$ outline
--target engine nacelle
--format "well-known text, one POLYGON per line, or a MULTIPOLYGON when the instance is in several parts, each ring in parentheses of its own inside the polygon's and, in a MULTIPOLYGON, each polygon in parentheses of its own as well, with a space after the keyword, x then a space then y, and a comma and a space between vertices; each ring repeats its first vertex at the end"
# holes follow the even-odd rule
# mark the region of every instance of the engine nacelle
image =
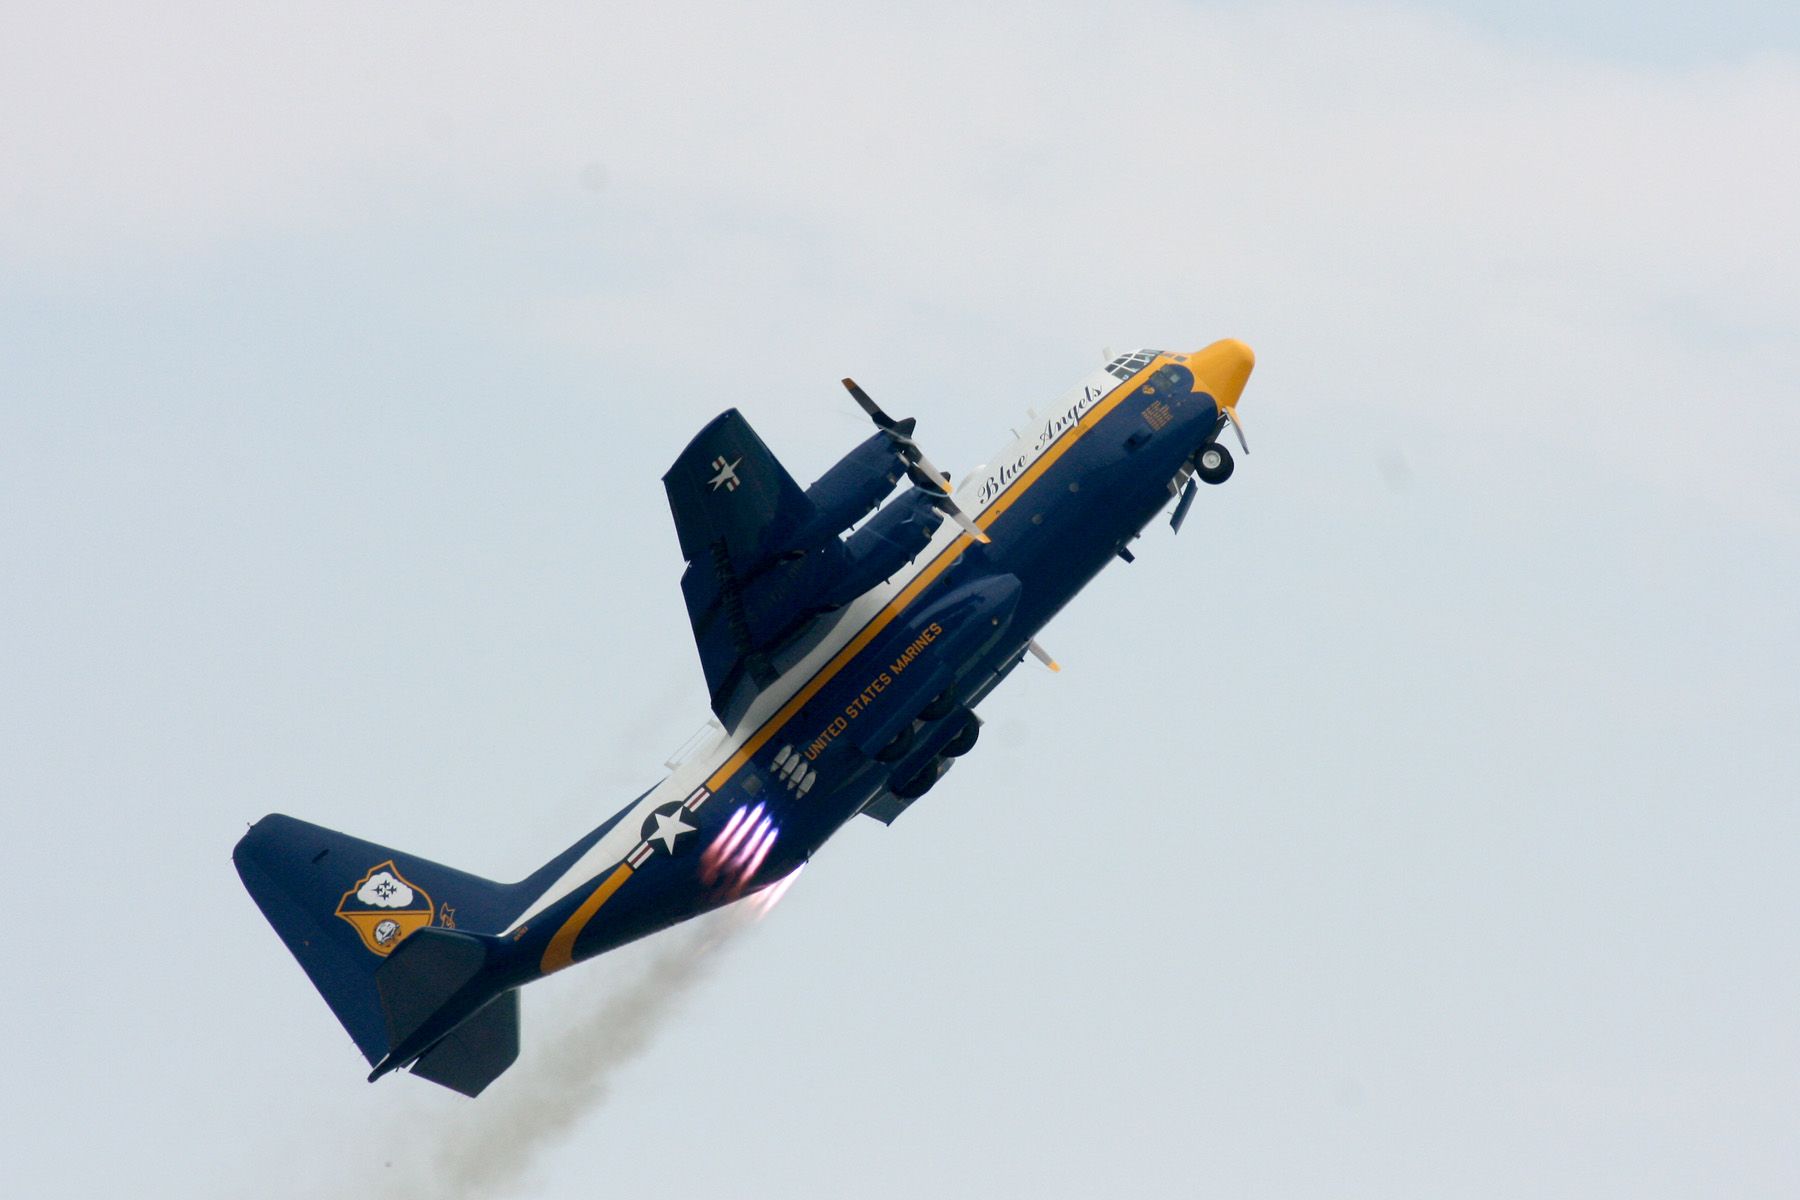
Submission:
POLYGON ((793 551, 810 551, 822 547, 874 510, 893 490, 905 473, 905 462, 885 433, 877 433, 850 451, 806 490, 805 495, 817 510, 815 515, 788 538, 793 551))
POLYGON ((821 598, 829 609, 849 602, 906 566, 926 547, 945 517, 926 492, 916 487, 885 508, 844 542, 844 560, 821 598))
POLYGON ((846 540, 833 536, 823 546, 796 552, 749 582, 743 589, 740 610, 750 644, 759 647, 776 646, 813 616, 838 609, 905 567, 926 547, 944 518, 927 493, 915 488, 880 511, 846 540))

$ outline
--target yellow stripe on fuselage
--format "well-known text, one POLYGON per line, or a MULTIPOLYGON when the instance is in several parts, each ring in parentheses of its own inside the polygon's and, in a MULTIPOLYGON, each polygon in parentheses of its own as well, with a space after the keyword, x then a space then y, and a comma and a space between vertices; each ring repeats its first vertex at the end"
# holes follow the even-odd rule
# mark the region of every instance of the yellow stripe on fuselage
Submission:
MULTIPOLYGON (((707 790, 717 793, 771 738, 931 585, 975 541, 969 533, 961 533, 857 633, 850 641, 706 780, 707 790)), ((1118 385, 1040 455, 1038 459, 976 517, 976 524, 986 532, 1057 460, 1129 395, 1144 377, 1174 358, 1161 354, 1135 374, 1118 385)), ((541 960, 545 974, 571 964, 575 941, 600 908, 633 873, 629 865, 621 864, 575 911, 553 937, 541 960)))
POLYGON ((539 963, 544 975, 572 964, 575 941, 586 925, 611 896, 631 877, 635 870, 628 864, 622 862, 584 902, 552 938, 539 963))
MULTIPOLYGON (((970 534, 960 534, 859 632, 842 650, 717 770, 707 780, 707 789, 716 792, 850 661, 873 641, 975 541, 970 534)), ((1166 360, 1159 356, 1135 375, 1118 386, 1045 451, 1039 458, 976 518, 976 523, 985 533, 1075 442, 1117 406, 1138 380, 1166 360)))

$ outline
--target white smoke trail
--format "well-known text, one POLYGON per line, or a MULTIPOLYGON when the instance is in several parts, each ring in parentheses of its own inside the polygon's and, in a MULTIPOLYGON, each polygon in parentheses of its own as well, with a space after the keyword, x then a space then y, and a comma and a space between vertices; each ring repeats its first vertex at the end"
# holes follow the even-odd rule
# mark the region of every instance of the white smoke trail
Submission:
POLYGON ((718 960, 714 952, 760 915, 752 905, 735 905, 714 916, 663 934, 647 968, 574 1024, 525 1054, 514 1068, 454 1120, 437 1124, 431 1137, 407 1136, 406 1163, 393 1162, 393 1175, 383 1175, 380 1193, 389 1200, 490 1200, 516 1193, 540 1155, 565 1139, 581 1120, 605 1103, 617 1072, 645 1051, 663 1027, 677 1016, 681 999, 706 977, 718 960))

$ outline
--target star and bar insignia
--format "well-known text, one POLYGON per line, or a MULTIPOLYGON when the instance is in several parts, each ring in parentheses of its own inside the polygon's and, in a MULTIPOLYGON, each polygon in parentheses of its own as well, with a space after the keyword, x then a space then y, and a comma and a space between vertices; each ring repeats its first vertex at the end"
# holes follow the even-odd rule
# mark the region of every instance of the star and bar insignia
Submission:
POLYGON ((645 818, 640 828, 641 842, 625 860, 635 870, 659 850, 672 856, 683 853, 690 849, 699 831, 698 821, 689 819, 712 794, 702 786, 685 800, 667 802, 653 809, 645 818))

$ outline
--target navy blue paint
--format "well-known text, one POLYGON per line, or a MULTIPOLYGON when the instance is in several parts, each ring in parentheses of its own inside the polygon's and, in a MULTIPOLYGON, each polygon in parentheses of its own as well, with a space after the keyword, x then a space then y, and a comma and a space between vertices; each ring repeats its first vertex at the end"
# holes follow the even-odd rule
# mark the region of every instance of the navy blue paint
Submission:
POLYGON ((343 893, 371 867, 391 859, 400 875, 432 897, 435 922, 453 921, 456 928, 477 933, 496 933, 508 927, 528 905, 550 887, 635 805, 636 800, 517 884, 503 884, 281 814, 272 814, 255 823, 233 849, 233 861, 247 890, 371 1064, 389 1051, 384 1020, 374 986, 374 972, 385 960, 369 952, 352 926, 335 914, 343 893))
MULTIPOLYGON (((1125 383, 1128 392, 1088 430, 1071 427, 1055 439, 1077 438, 1029 487, 1008 486, 1019 494, 988 528, 992 545, 969 544, 873 642, 835 674, 689 821, 701 827, 673 855, 658 848, 590 921, 573 947, 578 962, 681 921, 783 878, 874 797, 922 769, 977 705, 1021 660, 1027 642, 1170 502, 1168 486, 1185 461, 1217 435, 1221 421, 1212 397, 1192 392, 1192 375, 1178 364, 1125 383), (701 878, 702 852, 738 809, 761 803, 780 833, 756 877, 734 892, 701 878), (876 760, 875 751, 948 687, 961 701, 894 763, 876 760), (803 753, 818 778, 809 794, 799 798, 775 775, 774 759, 788 745, 803 753), (897 656, 935 626, 933 638, 896 672, 897 656), (863 707, 834 737, 823 737, 853 701, 863 707), (1144 414, 1152 403, 1162 406, 1156 428, 1144 414)), ((413 1037, 389 1051, 372 980, 380 962, 333 912, 343 889, 371 865, 392 856, 404 876, 457 908, 459 929, 496 934, 635 805, 635 801, 520 885, 500 885, 282 816, 264 818, 233 853, 246 885, 379 1073, 408 1063, 489 998, 538 976, 548 942, 617 864, 555 903, 507 939, 482 938, 488 960, 479 984, 466 987, 413 1037), (321 846, 332 851, 325 863, 311 860, 321 846)), ((690 570, 682 582, 693 610, 692 578, 715 540, 730 544, 713 558, 734 572, 770 571, 764 551, 793 537, 820 513, 734 410, 703 429, 665 478, 690 570), (714 458, 742 455, 748 509, 769 513, 775 529, 745 526, 705 483, 714 458)), ((847 467, 821 494, 836 518, 874 490, 868 478, 847 467)), ((715 611, 695 631, 711 685, 718 673, 715 655, 736 654, 715 611)), ((867 442, 848 457, 858 470, 879 459, 867 442)), ((919 492, 888 508, 917 510, 919 492)))
MULTIPOLYGON (((1220 415, 1210 396, 1192 392, 1192 375, 1175 364, 1138 380, 1122 401, 1089 429, 987 529, 993 544, 969 546, 889 628, 908 626, 943 597, 984 581, 1008 576, 1018 581, 1018 595, 1003 637, 980 652, 949 662, 966 706, 973 707, 1019 663, 1026 643, 1170 502, 1169 482, 1195 450, 1214 438, 1220 415), (1163 429, 1152 432, 1142 413, 1155 400, 1168 406, 1174 418, 1163 429)), ((811 762, 821 781, 806 798, 795 800, 775 777, 772 762, 785 744, 804 749, 891 659, 894 641, 885 633, 849 663, 762 747, 755 757, 696 816, 703 828, 692 853, 677 858, 656 854, 616 893, 583 932, 574 950, 577 962, 677 923, 729 899, 700 884, 698 848, 711 841, 738 807, 763 802, 782 832, 756 883, 772 882, 804 862, 831 834, 890 783, 909 777, 922 765, 913 754, 894 764, 874 762, 845 733, 811 762), (754 796, 742 786, 751 772, 763 781, 754 796)), ((506 984, 531 979, 548 940, 593 889, 588 885, 537 917, 504 971, 506 984)), ((921 708, 940 688, 891 689, 879 698, 900 710, 921 708)), ((874 704, 856 726, 881 719, 874 704)), ((935 663, 920 661, 902 675, 929 670, 935 663)))

